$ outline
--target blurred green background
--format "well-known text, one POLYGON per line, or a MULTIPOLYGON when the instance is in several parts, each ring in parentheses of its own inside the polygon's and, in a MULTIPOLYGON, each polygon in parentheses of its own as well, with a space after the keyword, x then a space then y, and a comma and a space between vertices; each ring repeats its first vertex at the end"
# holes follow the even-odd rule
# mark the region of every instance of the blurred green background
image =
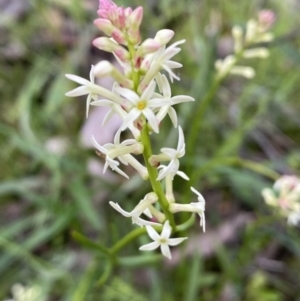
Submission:
MULTIPOLYGON (((12 285, 19 283, 26 287, 37 287, 43 292, 38 300, 112 301, 116 300, 191 301, 234 300, 259 301, 300 300, 300 243, 299 228, 286 227, 286 221, 273 215, 261 198, 261 189, 273 185, 272 176, 260 174, 246 162, 254 161, 283 174, 299 174, 300 160, 300 30, 300 2, 296 0, 184 1, 173 0, 119 1, 118 5, 135 7, 141 4, 144 8, 143 38, 154 37, 156 31, 165 28, 173 29, 176 33, 174 41, 184 38, 188 40, 175 60, 184 64, 179 73, 182 80, 172 85, 173 95, 184 94, 193 96, 197 102, 177 106, 180 121, 188 138, 192 130, 194 113, 212 83, 215 60, 232 53, 231 27, 236 24, 243 26, 262 9, 273 9, 278 17, 273 29, 276 39, 268 46, 271 52, 269 59, 249 61, 258 74, 252 81, 231 75, 223 82, 206 112, 196 143, 188 151, 189 157, 181 161, 182 169, 193 172, 196 188, 202 192, 206 200, 207 233, 202 234, 197 222, 188 234, 189 242, 174 251, 170 263, 155 255, 146 265, 138 260, 138 247, 148 241, 146 237, 142 237, 121 252, 123 259, 103 287, 96 288, 95 283, 103 273, 105 259, 94 250, 85 249, 72 238, 71 232, 75 230, 110 247, 133 228, 131 221, 123 218, 108 205, 108 201, 121 202, 128 210, 149 191, 149 186, 133 175, 127 182, 112 174, 102 177, 98 169, 101 161, 87 145, 86 128, 90 127, 85 118, 85 98, 68 98, 63 95, 76 86, 64 77, 65 72, 88 78, 90 65, 112 57, 91 46, 92 39, 101 35, 93 25, 99 3, 94 0, 0 0, 0 144, 0 300, 9 299, 12 285)), ((155 148, 176 145, 177 132, 166 122, 160 134, 153 138, 155 148)), ((184 182, 176 178, 176 194, 179 201, 188 200, 189 196, 184 182)), ((94 112, 93 121, 98 119, 94 112)))

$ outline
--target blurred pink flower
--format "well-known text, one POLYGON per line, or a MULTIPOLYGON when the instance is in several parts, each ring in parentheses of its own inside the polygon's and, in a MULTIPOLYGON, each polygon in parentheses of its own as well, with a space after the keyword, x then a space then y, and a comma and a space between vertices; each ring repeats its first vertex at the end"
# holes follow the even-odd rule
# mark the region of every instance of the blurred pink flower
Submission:
POLYGON ((259 24, 263 26, 266 29, 268 29, 275 23, 276 19, 276 15, 274 11, 265 9, 266 10, 261 10, 258 15, 258 20, 259 24))

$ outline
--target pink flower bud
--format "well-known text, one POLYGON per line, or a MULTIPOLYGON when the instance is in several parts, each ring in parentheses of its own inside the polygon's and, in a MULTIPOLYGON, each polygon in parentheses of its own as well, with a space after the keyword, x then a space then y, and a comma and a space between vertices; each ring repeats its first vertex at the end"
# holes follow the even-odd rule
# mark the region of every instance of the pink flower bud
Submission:
POLYGON ((127 18, 125 19, 129 18, 132 13, 132 8, 130 7, 128 7, 124 9, 125 18, 127 18))
POLYGON ((99 49, 109 52, 112 52, 116 54, 122 61, 126 61, 130 56, 127 50, 121 46, 110 39, 105 37, 99 37, 101 38, 97 38, 93 41, 93 45, 99 49))
POLYGON ((274 23, 276 20, 276 14, 271 10, 261 10, 258 15, 258 21, 260 25, 267 29, 271 27, 274 23))
POLYGON ((143 7, 140 6, 135 9, 130 16, 130 23, 132 28, 134 29, 138 29, 142 21, 143 17, 143 7))
POLYGON ((100 30, 106 34, 106 35, 111 36, 112 32, 115 30, 115 26, 107 19, 99 18, 101 19, 96 19, 94 22, 95 26, 100 30))
POLYGON ((125 36, 119 29, 115 29, 111 35, 117 43, 125 45, 127 45, 127 42, 125 36))
POLYGON ((145 56, 145 55, 156 51, 161 47, 159 43, 153 39, 146 39, 139 47, 137 52, 137 56, 141 57, 145 56))
POLYGON ((108 11, 112 8, 116 8, 117 6, 113 1, 109 0, 100 0, 99 3, 99 8, 100 10, 104 10, 108 11))
POLYGON ((105 19, 108 19, 108 15, 110 10, 113 9, 117 8, 117 6, 113 1, 109 0, 100 0, 99 3, 99 10, 97 12, 99 16, 105 19))

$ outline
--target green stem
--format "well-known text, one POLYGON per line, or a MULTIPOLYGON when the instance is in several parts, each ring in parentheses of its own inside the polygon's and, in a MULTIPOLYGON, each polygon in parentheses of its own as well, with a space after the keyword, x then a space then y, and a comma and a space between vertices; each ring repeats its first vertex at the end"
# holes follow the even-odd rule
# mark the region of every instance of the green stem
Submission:
POLYGON ((169 203, 167 200, 161 185, 159 181, 156 180, 158 176, 157 168, 154 167, 150 165, 148 161, 152 154, 152 149, 149 135, 148 130, 146 125, 142 130, 141 135, 141 141, 144 146, 144 150, 143 154, 145 163, 148 171, 149 177, 149 178, 153 191, 157 194, 159 203, 166 217, 169 221, 172 228, 175 230, 176 226, 173 215, 168 209, 169 207, 169 203))
POLYGON ((77 241, 86 247, 93 250, 98 251, 107 255, 109 255, 109 250, 107 249, 103 246, 91 240, 85 236, 81 234, 76 231, 72 231, 71 236, 72 234, 73 239, 77 241))
POLYGON ((113 266, 113 262, 111 260, 107 260, 105 265, 103 273, 99 280, 97 281, 96 285, 97 287, 101 287, 107 280, 111 274, 113 266))
POLYGON ((176 232, 179 232, 184 231, 191 227, 194 224, 195 220, 195 214, 192 214, 190 218, 185 222, 182 224, 177 226, 176 228, 176 232))
POLYGON ((143 228, 139 228, 135 229, 129 233, 120 240, 110 249, 110 253, 113 255, 120 251, 122 249, 132 241, 140 236, 145 233, 146 233, 146 229, 144 226, 143 228))

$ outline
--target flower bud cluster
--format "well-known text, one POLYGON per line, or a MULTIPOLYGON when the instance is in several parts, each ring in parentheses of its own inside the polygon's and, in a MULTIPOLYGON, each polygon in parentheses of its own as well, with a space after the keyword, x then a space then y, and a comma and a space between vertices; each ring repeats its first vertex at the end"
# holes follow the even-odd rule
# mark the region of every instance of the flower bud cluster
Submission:
POLYGON ((295 176, 282 176, 274 183, 273 189, 267 188, 263 189, 262 194, 265 201, 268 205, 273 207, 280 215, 287 218, 288 224, 292 225, 296 225, 300 223, 300 179, 295 176))
POLYGON ((196 213, 200 216, 200 224, 205 231, 205 201, 201 194, 193 188, 191 188, 198 198, 198 202, 187 204, 176 204, 173 189, 173 179, 177 175, 188 181, 188 176, 179 170, 180 164, 179 159, 185 155, 185 146, 183 129, 178 125, 177 115, 173 106, 185 102, 195 101, 192 97, 184 95, 172 96, 170 84, 167 78, 166 73, 171 81, 181 80, 173 70, 183 66, 171 59, 182 50, 178 46, 186 41, 178 41, 167 47, 167 43, 172 39, 174 32, 168 29, 159 30, 154 37, 142 41, 139 30, 143 15, 143 8, 139 7, 135 9, 119 7, 110 0, 100 0, 99 18, 93 23, 109 37, 96 38, 92 44, 102 50, 112 53, 120 64, 122 72, 118 71, 109 61, 102 61, 91 68, 89 81, 75 75, 66 74, 66 77, 81 85, 65 95, 72 97, 87 95, 87 117, 90 106, 104 106, 110 108, 103 121, 103 126, 115 113, 122 120, 122 124, 117 132, 113 143, 108 143, 102 146, 92 136, 92 142, 99 155, 105 159, 104 173, 109 167, 128 179, 128 175, 120 168, 120 163, 132 166, 144 180, 150 180, 153 191, 149 192, 130 212, 125 211, 118 203, 110 202, 111 206, 123 216, 131 218, 133 223, 141 227, 145 226, 148 234, 154 242, 141 247, 140 250, 151 250, 160 247, 163 255, 169 258, 171 257, 169 246, 177 245, 187 238, 169 238, 176 229, 173 214, 181 211, 196 213), (176 149, 163 147, 158 154, 152 154, 150 138, 151 133, 158 133, 163 119, 168 115, 174 127, 178 129, 178 143, 176 149), (108 76, 112 77, 115 81, 111 91, 96 84, 95 79, 108 76), (128 130, 134 135, 132 139, 120 141, 121 132, 128 130), (134 157, 143 153, 144 165, 134 157), (153 227, 163 230, 160 235, 153 227), (164 180, 165 191, 161 186, 164 180))
POLYGON ((269 56, 269 50, 265 47, 255 47, 254 45, 258 43, 265 43, 273 40, 273 34, 269 32, 276 18, 275 14, 269 10, 262 10, 259 14, 257 20, 252 19, 247 22, 245 33, 242 27, 238 26, 234 26, 232 29, 232 34, 234 41, 234 55, 229 55, 224 59, 215 61, 215 67, 218 73, 217 76, 220 78, 224 78, 228 74, 240 75, 246 78, 253 78, 255 75, 255 71, 252 67, 244 66, 236 66, 239 59, 266 58, 269 56))

